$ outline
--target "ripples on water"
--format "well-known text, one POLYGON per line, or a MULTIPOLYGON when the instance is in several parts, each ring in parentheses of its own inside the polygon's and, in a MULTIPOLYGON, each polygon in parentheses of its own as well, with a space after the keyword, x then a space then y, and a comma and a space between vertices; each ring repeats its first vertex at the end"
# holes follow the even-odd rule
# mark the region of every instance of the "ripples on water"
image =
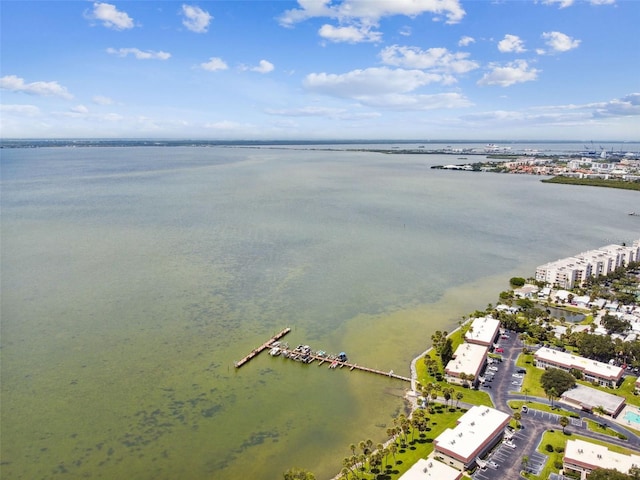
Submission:
POLYGON ((350 443, 369 438, 380 441, 393 417, 403 410, 403 385, 391 380, 297 364, 263 354, 237 372, 232 363, 286 325, 294 328, 287 340, 335 352, 345 350, 356 363, 407 373, 411 358, 426 348, 434 329, 453 329, 461 316, 494 301, 510 276, 531 276, 537 264, 614 242, 638 238, 638 220, 625 212, 639 209, 637 192, 543 184, 535 177, 430 170, 429 165, 450 163, 451 157, 278 149, 147 147, 143 148, 72 148, 2 150, 2 473, 8 478, 221 478, 278 478, 290 466, 304 466, 324 478, 337 472, 350 443))

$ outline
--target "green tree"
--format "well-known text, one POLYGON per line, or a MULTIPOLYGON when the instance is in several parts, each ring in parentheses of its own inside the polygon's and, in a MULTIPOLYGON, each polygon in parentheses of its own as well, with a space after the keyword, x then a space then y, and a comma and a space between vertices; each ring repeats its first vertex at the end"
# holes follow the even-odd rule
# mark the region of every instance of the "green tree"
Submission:
POLYGON ((563 431, 563 435, 565 433, 565 429, 569 424, 570 423, 569 418, 565 416, 561 416, 559 419, 559 423, 562 427, 563 431))
POLYGON ((553 397, 550 395, 552 388, 555 394, 554 397, 559 397, 566 391, 575 386, 575 378, 569 373, 559 369, 553 368, 549 368, 541 375, 541 385, 548 397, 553 397))
POLYGON ((306 470, 298 468, 292 468, 284 472, 284 480, 315 480, 315 475, 312 473, 306 470))
POLYGON ((510 285, 514 287, 521 287, 525 285, 526 281, 524 278, 520 277, 512 277, 509 281, 510 285))
POLYGON ((453 357, 454 352, 453 349, 453 344, 451 338, 446 338, 443 343, 442 347, 439 353, 442 361, 443 367, 447 365, 447 364, 453 357))
POLYGON ((630 476, 615 469, 595 468, 589 475, 589 480, 634 480, 634 477, 630 476))
POLYGON ((605 313, 601 320, 601 324, 606 330, 608 334, 617 333, 623 333, 627 331, 631 328, 631 323, 627 320, 622 319, 608 313, 605 313))

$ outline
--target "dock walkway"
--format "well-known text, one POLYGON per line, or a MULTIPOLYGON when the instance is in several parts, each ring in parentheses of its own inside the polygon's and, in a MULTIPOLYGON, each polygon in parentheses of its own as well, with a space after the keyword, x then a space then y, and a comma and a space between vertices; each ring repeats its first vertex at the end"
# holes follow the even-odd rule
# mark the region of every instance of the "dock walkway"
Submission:
POLYGON ((291 328, 288 327, 283 330, 269 339, 268 341, 253 350, 246 356, 241 359, 234 364, 236 368, 239 368, 252 359, 260 353, 271 346, 275 342, 283 337, 291 331, 291 328))
MULTIPOLYGON (((307 363, 311 363, 314 361, 319 361, 318 366, 319 366, 326 362, 329 362, 329 369, 348 367, 350 371, 357 370, 371 373, 397 379, 408 382, 411 382, 411 378, 399 375, 394 373, 393 370, 389 371, 384 371, 363 366, 346 361, 342 361, 335 359, 329 359, 326 357, 311 353, 307 355, 308 359, 307 363)), ((289 357, 296 352, 292 351, 294 350, 282 349, 283 354, 287 353, 289 357)))
MULTIPOLYGON (((358 370, 400 380, 407 382, 412 382, 411 378, 395 374, 392 370, 388 372, 363 366, 336 358, 310 352, 304 354, 305 358, 305 363, 311 363, 318 360, 318 367, 326 362, 330 364, 328 368, 332 369, 348 367, 349 371, 358 370)), ((271 348, 277 345, 283 355, 288 358, 298 358, 302 354, 296 350, 292 350, 277 343, 276 342, 292 330, 287 327, 260 346, 254 349, 246 356, 234 363, 235 367, 239 368, 248 362, 266 349, 271 348)))

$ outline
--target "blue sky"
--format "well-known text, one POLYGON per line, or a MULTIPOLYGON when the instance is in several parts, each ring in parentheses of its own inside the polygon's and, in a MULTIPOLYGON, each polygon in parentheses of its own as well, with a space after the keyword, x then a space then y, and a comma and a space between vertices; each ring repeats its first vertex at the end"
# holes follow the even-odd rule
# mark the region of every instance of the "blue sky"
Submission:
POLYGON ((0 135, 5 138, 129 137, 138 138, 265 139, 514 139, 640 140, 640 36, 637 32, 640 4, 638 0, 247 0, 184 2, 172 1, 4 1, 0 2, 1 31, 0 96, 0 135))

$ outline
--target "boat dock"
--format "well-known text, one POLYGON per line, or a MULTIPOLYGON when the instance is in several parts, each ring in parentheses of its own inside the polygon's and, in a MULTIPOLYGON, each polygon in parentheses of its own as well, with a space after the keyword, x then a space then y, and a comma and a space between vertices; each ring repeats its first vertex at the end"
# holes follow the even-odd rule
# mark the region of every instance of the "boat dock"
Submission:
POLYGON ((335 355, 329 355, 322 351, 312 352, 309 346, 301 345, 291 350, 286 343, 279 342, 279 340, 291 331, 290 327, 285 329, 272 337, 266 342, 252 351, 246 356, 239 361, 235 362, 235 367, 238 368, 245 364, 266 349, 271 349, 270 355, 277 356, 281 355, 286 358, 308 364, 318 361, 318 366, 328 363, 328 368, 333 369, 346 367, 351 371, 361 371, 375 374, 408 382, 411 382, 411 378, 396 374, 392 371, 384 371, 359 365, 348 361, 345 354, 335 355))
POLYGON ((244 357, 240 360, 234 363, 235 367, 239 368, 263 351, 268 348, 291 331, 291 328, 288 327, 283 330, 272 337, 266 342, 260 346, 251 351, 248 355, 244 357))

